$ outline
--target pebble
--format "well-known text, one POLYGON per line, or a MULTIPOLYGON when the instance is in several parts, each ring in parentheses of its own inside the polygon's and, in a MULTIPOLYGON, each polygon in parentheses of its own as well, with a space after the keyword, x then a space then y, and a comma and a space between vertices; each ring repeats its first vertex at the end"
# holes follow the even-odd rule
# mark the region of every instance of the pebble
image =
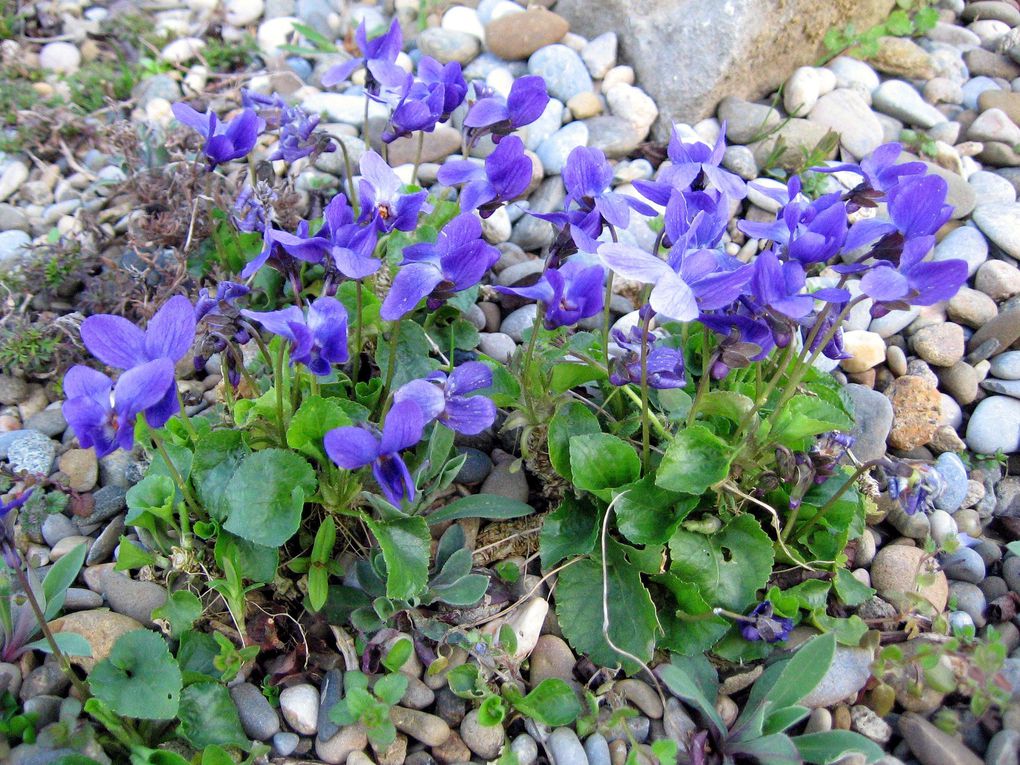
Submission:
POLYGON ((923 128, 930 128, 947 121, 946 117, 932 105, 925 103, 921 95, 908 83, 901 80, 886 80, 872 94, 874 109, 916 127, 923 128))
POLYGON ((60 41, 48 43, 39 51, 38 64, 41 69, 48 70, 62 74, 73 74, 80 68, 82 57, 80 50, 72 43, 60 41))
POLYGON ((394 706, 391 710, 391 719, 398 730, 429 746, 440 746, 450 737, 451 729, 443 719, 437 716, 416 710, 410 710, 400 706, 394 706))
POLYGON ((302 735, 310 736, 316 734, 319 711, 319 692, 312 684, 304 683, 285 688, 281 693, 279 699, 281 712, 289 726, 296 732, 302 735))
POLYGON ((509 361, 513 355, 517 347, 515 341, 508 335, 502 332, 488 332, 479 334, 479 350, 499 363, 505 363, 509 361))
POLYGON ((569 728, 557 728, 549 736, 547 745, 552 756, 552 761, 558 765, 590 765, 585 750, 575 732, 569 728))
MULTIPOLYGON (((335 735, 325 741, 315 738, 315 753, 324 762, 336 765, 347 763, 354 765, 354 755, 362 752, 368 744, 367 733, 361 724, 344 727, 335 735)), ((372 761, 365 757, 366 765, 372 761)), ((315 694, 317 700, 319 694, 315 694)))
POLYGON ((444 12, 441 24, 442 28, 474 35, 479 41, 484 42, 486 37, 484 27, 479 17, 476 9, 464 6, 455 6, 444 12))
POLYGON ((280 723, 278 715, 269 702, 258 688, 253 684, 245 682, 230 687, 229 692, 237 708, 241 723, 246 735, 258 741, 266 741, 274 737, 280 730, 280 723))
POLYGON ((617 682, 615 689, 628 701, 635 706, 647 717, 657 720, 663 717, 663 705, 658 695, 648 684, 636 679, 629 678, 617 682))
POLYGON ((1017 191, 1007 179, 996 173, 980 170, 968 176, 968 182, 975 191, 978 205, 993 203, 1011 204, 1017 200, 1017 191))
POLYGON ((987 602, 981 589, 972 583, 955 580, 949 583, 949 596, 955 603, 957 609, 966 612, 972 619, 977 627, 981 628, 986 624, 985 611, 987 602))
POLYGON ((68 484, 71 489, 78 492, 88 492, 95 486, 98 479, 98 462, 94 449, 73 449, 64 453, 58 461, 59 470, 68 476, 68 484))
POLYGON ((57 513, 47 515, 42 524, 41 529, 43 537, 47 544, 51 547, 55 546, 59 541, 66 537, 74 536, 78 534, 78 528, 67 516, 57 513))
POLYGON ((502 59, 509 61, 524 60, 540 49, 560 41, 569 30, 569 24, 560 16, 540 7, 532 7, 526 11, 502 16, 489 22, 485 28, 485 37, 489 50, 502 59))
POLYGON ((228 24, 237 27, 245 27, 258 21, 262 16, 265 9, 264 0, 228 0, 225 8, 226 14, 225 18, 228 24))
POLYGON ((1004 561, 1002 567, 1002 577, 1011 591, 1020 594, 1020 557, 1015 556, 1011 556, 1004 561))
POLYGON ((482 725, 478 719, 478 710, 471 710, 464 718, 459 729, 459 733, 464 742, 472 752, 483 760, 488 761, 496 759, 505 741, 505 731, 502 725, 490 726, 482 725))
MULTIPOLYGON (((870 569, 872 584, 880 596, 888 600, 897 598, 903 593, 916 592, 916 576, 936 568, 932 562, 928 561, 922 570, 922 562, 926 554, 919 548, 902 545, 884 546, 877 554, 870 569)), ((944 610, 948 597, 948 585, 945 574, 935 569, 932 583, 920 589, 920 594, 926 599, 939 611, 944 610)))
POLYGON ((7 458, 14 473, 24 472, 34 475, 49 475, 52 466, 57 453, 57 443, 43 434, 36 431, 27 430, 10 442, 7 449, 7 458))
POLYGON ((530 663, 529 685, 534 687, 544 680, 551 678, 558 678, 568 682, 573 680, 573 670, 576 663, 576 659, 568 644, 561 637, 546 634, 539 637, 530 657, 530 663))
POLYGON ((967 471, 962 461, 958 455, 953 453, 946 453, 939 456, 933 469, 945 480, 945 487, 941 494, 934 501, 935 507, 946 512, 953 513, 961 507, 968 491, 968 480, 967 471))
POLYGON ((604 735, 597 732, 590 735, 584 742, 584 751, 589 765, 611 765, 611 757, 609 745, 604 735))
MULTIPOLYGON (((975 288, 997 301, 1002 301, 1020 293, 1020 269, 1002 260, 989 260, 978 269, 975 280, 975 288)), ((26 422, 27 427, 31 426, 26 422)))
MULTIPOLYGON (((365 100, 363 96, 328 92, 320 92, 305 97, 300 104, 303 109, 313 114, 324 114, 327 121, 347 124, 360 127, 364 124, 365 100)), ((374 101, 370 101, 368 113, 370 121, 374 116, 384 119, 388 116, 385 107, 374 101)))
POLYGON ((993 455, 1000 450, 1008 454, 1020 451, 1020 400, 1007 396, 996 395, 987 397, 978 403, 967 425, 965 440, 969 449, 979 454, 993 455))
POLYGON ((418 35, 417 44, 422 53, 432 57, 443 64, 454 62, 466 64, 478 56, 481 49, 479 38, 473 34, 444 28, 429 28, 418 35))
POLYGON ((189 37, 185 37, 174 41, 165 46, 160 53, 160 59, 166 62, 179 65, 187 62, 197 57, 206 46, 205 41, 199 38, 189 37))
POLYGON ((878 52, 869 58, 871 65, 880 72, 893 76, 919 80, 932 78, 936 73, 935 61, 924 49, 907 37, 884 36, 878 39, 878 52))
POLYGON ((297 748, 301 741, 301 737, 292 732, 286 731, 281 731, 272 736, 272 750, 275 755, 281 757, 286 757, 293 753, 297 748))
POLYGON ((887 723, 869 707, 862 705, 853 705, 850 710, 852 729, 871 740, 881 744, 887 743, 892 735, 892 727, 887 723))
POLYGON ((645 138, 658 115, 658 110, 653 100, 641 89, 632 85, 618 84, 605 92, 606 100, 613 115, 627 120, 632 126, 638 136, 639 141, 645 138))
POLYGON ((1020 731, 1004 728, 995 734, 989 742, 985 755, 985 765, 1016 765, 1020 759, 1020 731))
POLYGON ((958 292, 949 302, 947 306, 947 315, 951 319, 974 329, 979 328, 993 319, 998 314, 998 309, 994 300, 983 292, 964 286, 958 292))
POLYGON ((587 125, 583 122, 577 121, 568 124, 559 129, 546 139, 537 147, 536 152, 546 173, 552 175, 560 173, 566 164, 567 158, 574 148, 587 145, 589 133, 587 125))
POLYGON ((618 38, 616 33, 609 31, 601 34, 591 39, 582 49, 580 55, 592 77, 596 79, 602 79, 617 64, 618 38))
POLYGON ((888 441, 894 448, 906 450, 925 445, 930 441, 938 426, 941 412, 941 399, 935 387, 927 380, 912 374, 895 379, 886 391, 886 395, 890 398, 895 416, 888 441))
POLYGON ((538 755, 538 748, 537 743, 533 737, 526 733, 521 733, 513 739, 509 747, 517 757, 518 765, 532 765, 537 761, 538 755))
POLYGON ((779 125, 783 119, 777 110, 768 106, 751 102, 728 95, 718 105, 717 114, 720 121, 725 121, 727 125, 727 137, 730 142, 741 144, 748 144, 779 125))
POLYGON ((939 261, 954 259, 962 259, 968 264, 968 275, 973 276, 981 265, 988 259, 988 245, 986 239, 977 228, 967 225, 953 230, 937 245, 932 260, 939 261))
POLYGON ((127 616, 105 609, 69 613, 51 622, 50 627, 55 632, 74 632, 86 638, 92 650, 91 657, 70 657, 71 663, 82 667, 88 672, 100 661, 108 657, 118 638, 123 634, 143 628, 141 623, 127 616))
POLYGON ((535 596, 526 601, 512 612, 506 623, 516 633, 517 647, 512 656, 516 661, 522 661, 530 655, 535 648, 549 612, 549 604, 545 599, 535 596))
POLYGON ((996 203, 983 205, 974 210, 972 217, 974 224, 994 243, 1010 256, 1016 258, 1020 258, 1020 203, 1006 204, 996 203))
POLYGON ((631 122, 620 117, 608 115, 585 119, 585 123, 589 130, 588 146, 600 149, 610 159, 618 159, 626 156, 635 150, 641 140, 640 133, 631 122))
POLYGON ((860 373, 872 368, 885 361, 885 340, 875 332, 864 330, 852 330, 844 333, 844 347, 846 352, 851 357, 841 360, 841 366, 847 373, 860 373))
POLYGON ((873 656, 869 650, 837 646, 832 663, 817 685, 798 703, 808 708, 829 707, 862 689, 871 675, 870 669, 873 656))
POLYGON ((584 63, 577 52, 562 44, 554 44, 541 48, 531 55, 528 61, 529 74, 544 76, 549 95, 565 103, 577 93, 593 90, 593 82, 584 63))
POLYGON ((340 670, 334 669, 326 672, 323 676, 320 686, 320 694, 317 729, 317 739, 322 740, 327 740, 339 732, 340 727, 329 718, 329 713, 342 697, 343 691, 343 675, 340 670))
POLYGON ((898 729, 911 751, 922 765, 981 765, 982 760, 957 739, 945 733, 916 713, 908 712, 899 718, 898 729))
POLYGON ((823 125, 839 133, 842 148, 858 159, 867 156, 883 142, 883 131, 881 123, 871 110, 868 102, 857 90, 840 88, 822 96, 810 111, 808 117, 810 121, 823 125))
MULTIPOLYGON (((915 353, 930 364, 943 367, 950 367, 963 359, 965 348, 963 328, 954 323, 944 323, 925 327, 917 331, 913 336, 911 340, 915 353)), ((987 263, 982 268, 986 267, 991 264, 987 263)))
POLYGON ((11 405, 15 405, 24 400, 28 394, 28 387, 26 382, 21 378, 5 374, 0 374, 0 404, 7 406, 11 405))
POLYGON ((946 576, 954 580, 979 584, 984 578, 986 574, 985 564, 980 555, 969 547, 961 547, 943 558, 941 564, 946 576))
POLYGON ((136 580, 112 570, 104 573, 100 578, 100 589, 113 611, 130 617, 148 626, 154 626, 151 616, 152 611, 165 603, 167 598, 167 590, 156 582, 136 580))

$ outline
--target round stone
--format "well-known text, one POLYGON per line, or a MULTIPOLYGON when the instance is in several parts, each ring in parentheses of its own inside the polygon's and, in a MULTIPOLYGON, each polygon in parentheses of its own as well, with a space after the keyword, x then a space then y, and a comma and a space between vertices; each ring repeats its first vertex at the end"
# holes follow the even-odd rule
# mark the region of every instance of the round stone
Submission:
POLYGON ((72 74, 78 71, 82 60, 81 53, 77 47, 71 43, 61 41, 48 43, 39 51, 39 64, 40 68, 63 74, 72 74))
POLYGON ((878 552, 870 568, 872 585, 885 600, 901 598, 904 593, 918 592, 940 612, 944 609, 948 599, 948 583, 945 576, 920 548, 903 545, 887 545, 878 552), (933 582, 919 589, 917 583, 918 576, 932 574, 933 582))

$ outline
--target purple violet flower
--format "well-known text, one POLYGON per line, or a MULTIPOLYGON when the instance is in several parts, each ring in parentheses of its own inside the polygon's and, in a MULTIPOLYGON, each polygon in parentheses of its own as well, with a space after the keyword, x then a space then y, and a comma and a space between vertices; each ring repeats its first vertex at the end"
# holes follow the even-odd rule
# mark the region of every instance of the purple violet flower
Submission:
POLYGON ((913 515, 920 511, 927 513, 933 509, 933 503, 945 491, 946 483, 939 473, 930 465, 912 460, 898 459, 888 457, 881 466, 888 478, 888 491, 891 498, 897 501, 906 514, 913 515))
MULTIPOLYGON (((648 333, 648 349, 645 362, 647 384, 654 389, 669 389, 685 387, 687 381, 684 358, 682 350, 661 344, 662 337, 653 330, 648 333)), ((641 353, 643 334, 641 327, 634 326, 626 333, 614 327, 610 336, 623 353, 611 359, 609 379, 612 384, 620 386, 630 383, 640 384, 642 372, 641 353)))
POLYGON ((327 153, 336 151, 336 147, 329 136, 324 133, 314 134, 320 120, 319 115, 311 115, 298 106, 283 107, 280 113, 279 139, 275 151, 267 158, 271 161, 282 159, 290 163, 313 154, 327 153))
POLYGON ((924 257, 930 252, 934 244, 934 236, 922 236, 910 240, 903 244, 897 267, 887 261, 880 261, 864 274, 860 281, 862 293, 872 298, 875 304, 872 309, 872 314, 878 316, 895 309, 911 306, 928 306, 952 298, 967 281, 968 267, 965 261, 958 259, 939 261, 924 261, 924 257))
MULTIPOLYGON (((158 391, 161 398, 157 403, 147 403, 144 407, 148 422, 154 427, 161 427, 179 408, 173 373, 174 365, 187 354, 194 339, 196 323, 194 307, 186 297, 178 295, 169 299, 149 321, 144 331, 122 317, 104 314, 99 314, 86 318, 81 326, 80 335, 85 346, 98 360, 111 367, 124 370, 131 370, 157 360, 169 359, 171 372, 169 378, 158 391)), ((164 376, 154 367, 147 367, 152 377, 149 384, 153 387, 164 380, 164 376)), ((123 405, 128 406, 126 397, 122 396, 123 405)), ((144 397, 148 402, 149 390, 144 397)))
POLYGON ((128 452, 132 448, 135 422, 139 413, 144 413, 149 427, 158 428, 163 426, 176 409, 177 402, 174 387, 174 364, 169 358, 161 358, 139 365, 123 373, 115 384, 107 375, 82 365, 73 366, 65 376, 63 385, 66 398, 62 408, 65 419, 75 433, 82 448, 94 447, 97 457, 103 457, 120 448, 128 452), (168 389, 172 392, 175 407, 172 411, 165 403, 165 393, 168 389))
POLYGON ((446 122, 452 113, 462 104, 466 96, 468 87, 463 75, 460 62, 451 61, 443 65, 430 56, 423 56, 419 62, 417 71, 419 79, 428 86, 437 85, 441 86, 443 94, 443 102, 439 122, 446 122))
POLYGON ((422 242, 403 248, 404 260, 381 307, 380 314, 383 319, 390 321, 398 320, 414 309, 420 300, 428 296, 428 310, 435 310, 455 293, 475 286, 499 258, 499 251, 481 239, 482 228, 479 220, 470 213, 462 213, 448 222, 440 232, 435 243, 422 242))
POLYGON ((231 303, 235 300, 250 293, 250 289, 244 285, 224 280, 217 285, 215 296, 211 295, 208 288, 201 288, 194 308, 196 324, 209 314, 217 315, 222 313, 222 307, 231 303))
POLYGON ((373 475, 387 500, 398 507, 404 500, 413 501, 415 497, 414 481, 399 452, 414 446, 420 441, 424 425, 422 412, 417 403, 411 399, 394 403, 387 415, 380 434, 366 425, 355 427, 342 427, 331 430, 324 436, 324 446, 327 454, 334 463, 344 469, 353 471, 371 464, 373 475))
POLYGON ((549 100, 544 78, 537 75, 530 75, 516 79, 505 99, 490 88, 475 82, 474 89, 479 98, 470 107, 463 123, 467 133, 469 144, 473 145, 484 135, 491 134, 493 142, 497 143, 515 130, 533 122, 541 116, 549 100))
POLYGON ((588 265, 576 260, 570 260, 555 268, 547 268, 538 281, 527 287, 494 287, 497 291, 539 301, 545 305, 543 325, 548 329, 574 325, 580 320, 602 313, 604 303, 605 269, 599 264, 588 265))
POLYGON ((361 157, 360 166, 362 176, 359 185, 362 209, 358 223, 371 222, 381 233, 395 230, 408 231, 415 229, 419 212, 428 207, 425 203, 427 192, 401 193, 404 184, 380 155, 373 151, 368 151, 361 157))
POLYGON ((432 132, 441 119, 444 102, 444 91, 442 85, 437 83, 427 84, 407 74, 404 82, 395 94, 396 102, 392 110, 389 122, 381 134, 381 140, 387 144, 418 131, 432 132))
POLYGON ((676 190, 671 190, 663 218, 665 236, 663 242, 669 247, 678 247, 683 251, 702 249, 717 249, 721 247, 722 239, 730 219, 728 200, 719 192, 714 190, 681 192, 676 190))
POLYGON ((424 379, 413 380, 400 387, 394 394, 393 399, 395 403, 410 399, 419 406, 426 424, 434 419, 457 433, 475 436, 493 425, 496 414, 496 407, 490 399, 482 395, 471 396, 467 395, 492 385, 492 370, 482 362, 472 361, 457 366, 449 376, 442 372, 433 372, 424 379))
POLYGON ((562 172, 562 177, 566 189, 565 208, 573 203, 585 214, 597 209, 603 220, 618 229, 626 229, 630 222, 630 209, 653 218, 656 214, 655 210, 643 202, 611 190, 613 171, 602 150, 580 146, 571 151, 562 172))
POLYGON ((725 137, 726 125, 724 121, 714 147, 700 140, 684 142, 674 126, 667 148, 668 156, 672 164, 662 169, 655 181, 635 181, 634 186, 650 200, 662 205, 666 204, 671 190, 684 191, 694 188, 714 188, 735 201, 746 197, 746 184, 738 176, 720 167, 725 150, 725 137))
POLYGON ((324 73, 321 79, 323 87, 331 87, 348 79, 353 72, 364 66, 366 70, 365 90, 372 96, 378 96, 381 89, 403 79, 405 72, 395 63, 403 45, 402 33, 398 20, 394 18, 388 31, 368 40, 366 23, 363 19, 354 36, 362 55, 332 67, 324 73))
POLYGON ((459 201, 462 212, 467 212, 477 209, 481 218, 488 218, 503 204, 517 198, 524 192, 531 180, 533 168, 531 160, 525 153, 525 146, 519 137, 511 135, 505 138, 484 161, 484 167, 471 160, 450 160, 439 168, 437 180, 445 186, 463 185, 459 201))
POLYGON ((836 288, 824 288, 811 293, 805 292, 806 276, 803 265, 798 260, 791 260, 784 263, 780 261, 774 250, 770 249, 759 254, 753 265, 754 270, 751 282, 751 288, 754 298, 763 309, 772 311, 794 320, 802 319, 812 312, 815 299, 838 303, 846 303, 850 298, 850 292, 836 288))
POLYGON ((252 109, 244 109, 228 123, 224 124, 219 122, 215 113, 211 111, 206 114, 201 113, 181 101, 172 105, 172 112, 178 121, 195 130, 206 139, 203 150, 209 161, 209 168, 213 169, 217 165, 248 155, 254 147, 263 123, 252 109))
POLYGON ((845 249, 851 250, 877 242, 870 253, 878 259, 897 260, 904 245, 910 239, 934 235, 951 216, 953 207, 945 203, 948 192, 948 186, 945 180, 936 175, 906 176, 887 193, 887 206, 890 220, 868 218, 858 221, 851 226, 845 242, 845 249))
POLYGON ((849 192, 846 196, 852 199, 865 192, 877 192, 879 196, 887 193, 905 176, 922 175, 927 171, 924 162, 907 162, 896 164, 902 152, 901 144, 894 142, 880 146, 858 164, 844 163, 833 166, 813 168, 816 172, 834 173, 839 172, 851 172, 862 176, 864 180, 859 186, 849 192))
POLYGON ((316 376, 329 376, 333 365, 346 362, 349 356, 347 344, 348 314, 342 303, 331 297, 320 297, 310 304, 306 313, 296 306, 289 306, 281 310, 265 312, 241 311, 243 316, 259 323, 268 331, 291 342, 291 363, 303 363, 316 376))
POLYGON ((765 600, 752 610, 748 616, 743 618, 740 631, 744 639, 750 641, 763 641, 769 643, 779 642, 785 640, 794 626, 792 619, 774 616, 774 610, 770 600, 765 600))

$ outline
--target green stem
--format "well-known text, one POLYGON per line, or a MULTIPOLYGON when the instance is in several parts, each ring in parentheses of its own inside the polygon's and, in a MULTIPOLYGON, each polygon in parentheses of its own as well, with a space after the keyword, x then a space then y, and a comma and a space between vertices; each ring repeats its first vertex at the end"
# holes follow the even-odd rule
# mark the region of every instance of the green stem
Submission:
MULTIPOLYGON (((338 144, 343 155, 349 199, 349 203, 352 207, 355 218, 359 216, 360 212, 359 207, 359 201, 356 195, 351 163, 350 158, 345 142, 339 139, 338 144)), ((367 98, 366 100, 366 109, 367 107, 367 98)))
POLYGON ((48 624, 29 581, 19 564, 13 567, 15 572, 40 628, 51 650, 61 669, 68 677, 80 696, 83 703, 91 696, 85 684, 74 672, 71 668, 70 663, 59 647, 53 633, 48 624))
MULTIPOLYGON (((857 482, 864 473, 879 464, 882 460, 873 460, 860 465, 848 479, 818 510, 804 525, 801 530, 801 535, 811 529, 826 516, 847 491, 857 482)), ((786 523, 781 534, 781 540, 786 541, 793 529, 797 513, 795 512, 786 523)))
POLYGON ((535 320, 532 326, 529 341, 522 364, 522 384, 529 411, 533 417, 535 412, 532 400, 530 394, 530 372, 540 327, 544 319, 545 311, 545 306, 542 301, 538 301, 536 305, 536 313, 535 320))
POLYGON ((355 323, 355 338, 352 369, 352 380, 355 385, 357 382, 360 370, 360 361, 363 339, 362 335, 363 329, 363 289, 362 280, 358 279, 355 283, 356 312, 355 323))
MULTIPOLYGON (((608 272, 604 296, 603 317, 603 351, 604 359, 607 369, 609 365, 609 342, 611 311, 611 301, 613 293, 614 273, 611 269, 608 272)), ((615 227, 608 223, 608 227, 613 243, 618 242, 618 236, 615 227)))
POLYGON ((696 394, 687 418, 687 427, 691 427, 695 421, 697 413, 701 406, 707 393, 710 381, 710 359, 708 348, 710 337, 710 331, 707 326, 703 326, 702 350, 701 354, 702 358, 702 373, 697 387, 696 394))
POLYGON ((390 338, 389 347, 389 357, 387 361, 387 369, 382 397, 381 399, 384 403, 381 415, 384 418, 391 405, 390 396, 390 392, 395 373, 396 361, 400 332, 402 320, 398 319, 393 325, 390 338))
POLYGON ((286 351, 286 344, 281 340, 279 344, 279 349, 275 358, 274 375, 274 383, 276 403, 276 411, 280 442, 282 446, 286 446, 286 425, 284 415, 284 401, 283 378, 284 359, 286 351))
POLYGON ((225 353, 230 351, 225 351, 220 357, 221 375, 222 379, 221 383, 223 387, 225 401, 231 416, 231 421, 234 421, 234 394, 233 387, 230 382, 228 365, 225 353))
MULTIPOLYGON (((652 425, 663 439, 672 439, 672 435, 663 425, 658 416, 649 418, 652 425)), ((617 388, 630 398, 636 404, 640 406, 642 402, 638 393, 634 391, 630 385, 625 385, 617 388)))
POLYGON ((162 458, 176 486, 181 492, 184 501, 179 505, 178 510, 181 540, 181 547, 186 550, 191 549, 191 529, 189 511, 199 515, 199 507, 193 496, 189 487, 168 453, 163 440, 156 430, 149 430, 152 440, 158 452, 162 458))
POLYGON ((180 411, 180 417, 189 436, 193 443, 197 444, 198 440, 198 433, 185 409, 185 403, 182 392, 175 382, 174 384, 180 411))

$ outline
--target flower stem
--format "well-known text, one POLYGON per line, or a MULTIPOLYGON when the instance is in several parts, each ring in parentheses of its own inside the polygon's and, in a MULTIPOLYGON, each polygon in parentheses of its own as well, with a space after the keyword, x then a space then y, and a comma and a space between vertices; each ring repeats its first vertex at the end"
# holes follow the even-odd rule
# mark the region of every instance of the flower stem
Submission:
POLYGON ((88 699, 91 695, 86 685, 72 670, 68 659, 61 650, 55 639, 54 635, 48 624, 29 581, 21 566, 15 566, 14 570, 41 630, 49 646, 61 669, 68 677, 80 696, 82 702, 88 699))
POLYGON ((384 403, 381 415, 383 418, 388 411, 391 404, 390 397, 391 388, 395 373, 396 361, 400 332, 402 320, 398 319, 393 325, 390 338, 389 347, 389 357, 387 361, 387 369, 382 399, 384 403))
POLYGON ((411 185, 417 185, 417 179, 422 156, 424 137, 424 131, 418 131, 417 136, 417 140, 416 151, 411 179, 411 185))
MULTIPOLYGON (((840 488, 832 495, 804 525, 801 530, 801 534, 812 528, 827 515, 839 500, 860 478, 866 472, 879 464, 881 459, 862 463, 840 488)), ((784 541, 789 537, 796 519, 796 513, 794 513, 787 522, 784 527, 781 538, 784 541)))
POLYGON ((703 326, 702 351, 702 373, 699 381, 694 400, 688 414, 687 423, 687 427, 691 427, 695 421, 697 413, 704 400, 710 381, 710 368, 708 348, 710 337, 710 331, 707 326, 703 326))
POLYGON ((185 404, 182 391, 175 381, 174 385, 180 411, 180 416, 186 430, 193 443, 198 443, 198 433, 191 421, 189 416, 186 411, 185 404))
POLYGON ((353 359, 352 366, 352 382, 356 385, 360 370, 360 360, 362 348, 363 316, 363 286, 362 282, 359 278, 355 283, 356 312, 355 323, 355 338, 353 359))
POLYGON ((284 402, 283 379, 284 358, 286 351, 286 344, 281 340, 279 344, 279 349, 276 355, 274 370, 274 386, 275 390, 277 422, 279 431, 280 442, 282 446, 286 446, 286 425, 284 415, 284 402))
POLYGON ((529 410, 532 415, 535 415, 533 403, 530 396, 530 374, 532 362, 540 327, 545 315, 545 305, 542 301, 538 301, 536 305, 536 313, 535 320, 531 328, 531 333, 528 344, 522 364, 522 383, 529 410))
MULTIPOLYGON (((355 218, 359 217, 360 211, 360 205, 355 192, 354 180, 350 158, 345 142, 339 139, 338 144, 343 155, 349 198, 349 203, 352 207, 355 218)), ((366 100, 366 110, 367 108, 367 98, 366 100)))
POLYGON ((186 482, 167 452, 164 441, 157 431, 150 429, 150 434, 155 447, 165 463, 173 481, 181 493, 184 500, 178 509, 182 549, 187 550, 191 548, 191 531, 189 511, 198 513, 199 508, 186 482))

